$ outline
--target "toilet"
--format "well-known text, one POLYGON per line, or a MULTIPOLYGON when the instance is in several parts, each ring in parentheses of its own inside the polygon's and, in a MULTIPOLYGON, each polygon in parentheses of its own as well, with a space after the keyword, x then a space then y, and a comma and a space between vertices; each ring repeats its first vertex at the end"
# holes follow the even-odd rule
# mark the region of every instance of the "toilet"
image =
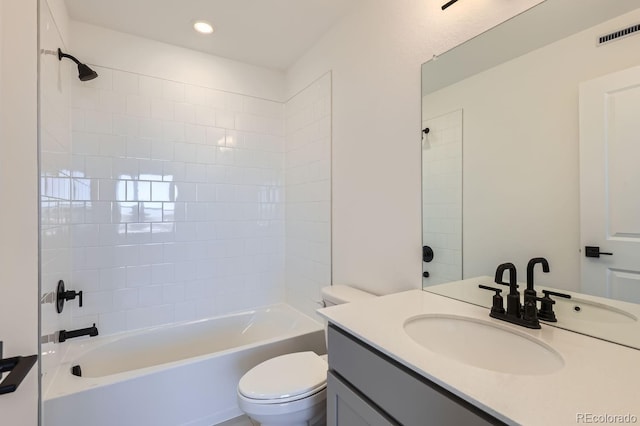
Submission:
MULTIPOLYGON (((237 394, 239 407, 247 416, 265 426, 309 426, 326 424, 326 382, 328 365, 327 356, 308 351, 282 355, 265 361, 249 370, 239 381, 237 394)), ((375 295, 344 285, 334 285, 322 288, 321 292, 325 306, 331 306, 376 297, 375 295)))

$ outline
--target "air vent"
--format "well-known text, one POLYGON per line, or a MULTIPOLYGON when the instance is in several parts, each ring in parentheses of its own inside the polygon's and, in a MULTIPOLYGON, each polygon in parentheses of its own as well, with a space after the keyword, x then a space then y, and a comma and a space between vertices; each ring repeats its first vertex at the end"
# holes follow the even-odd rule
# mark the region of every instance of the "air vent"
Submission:
POLYGON ((607 43, 629 36, 640 31, 640 24, 638 24, 604 35, 598 37, 597 45, 600 46, 607 43))

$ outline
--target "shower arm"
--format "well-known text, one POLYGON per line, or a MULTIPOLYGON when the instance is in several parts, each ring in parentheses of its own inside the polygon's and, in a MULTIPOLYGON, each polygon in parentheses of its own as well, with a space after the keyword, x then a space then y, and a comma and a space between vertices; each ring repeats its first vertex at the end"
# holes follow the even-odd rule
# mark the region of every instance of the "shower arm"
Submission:
POLYGON ((79 60, 78 60, 73 56, 62 52, 60 48, 59 47, 57 52, 58 54, 58 59, 61 60, 64 58, 68 58, 75 62, 78 66, 79 65, 81 64, 79 60))

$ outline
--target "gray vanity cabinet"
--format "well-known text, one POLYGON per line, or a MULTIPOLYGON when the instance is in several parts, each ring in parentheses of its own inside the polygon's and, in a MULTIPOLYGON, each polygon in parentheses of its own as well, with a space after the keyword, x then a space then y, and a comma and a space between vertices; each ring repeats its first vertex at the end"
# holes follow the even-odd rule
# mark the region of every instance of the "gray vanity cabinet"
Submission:
POLYGON ((390 425, 423 426, 431 425, 438 426, 467 426, 505 424, 464 400, 414 372, 332 324, 328 332, 329 370, 327 382, 327 426, 358 426, 362 425, 385 426, 390 425))
POLYGON ((327 421, 327 425, 371 426, 390 426, 398 425, 376 406, 362 396, 355 390, 329 371, 327 379, 327 410, 329 414, 327 421))

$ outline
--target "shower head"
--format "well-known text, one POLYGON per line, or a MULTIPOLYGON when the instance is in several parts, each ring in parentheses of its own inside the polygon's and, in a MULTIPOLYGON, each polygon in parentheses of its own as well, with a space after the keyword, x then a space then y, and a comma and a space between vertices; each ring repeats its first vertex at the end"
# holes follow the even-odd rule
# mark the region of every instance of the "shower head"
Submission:
POLYGON ((82 81, 88 81, 98 77, 98 74, 88 66, 80 62, 73 56, 62 52, 61 49, 58 49, 58 57, 60 61, 64 58, 69 58, 77 64, 78 68, 78 78, 82 81))
POLYGON ((84 64, 80 63, 81 64, 78 64, 79 79, 82 81, 88 81, 98 77, 98 74, 88 66, 84 64))

